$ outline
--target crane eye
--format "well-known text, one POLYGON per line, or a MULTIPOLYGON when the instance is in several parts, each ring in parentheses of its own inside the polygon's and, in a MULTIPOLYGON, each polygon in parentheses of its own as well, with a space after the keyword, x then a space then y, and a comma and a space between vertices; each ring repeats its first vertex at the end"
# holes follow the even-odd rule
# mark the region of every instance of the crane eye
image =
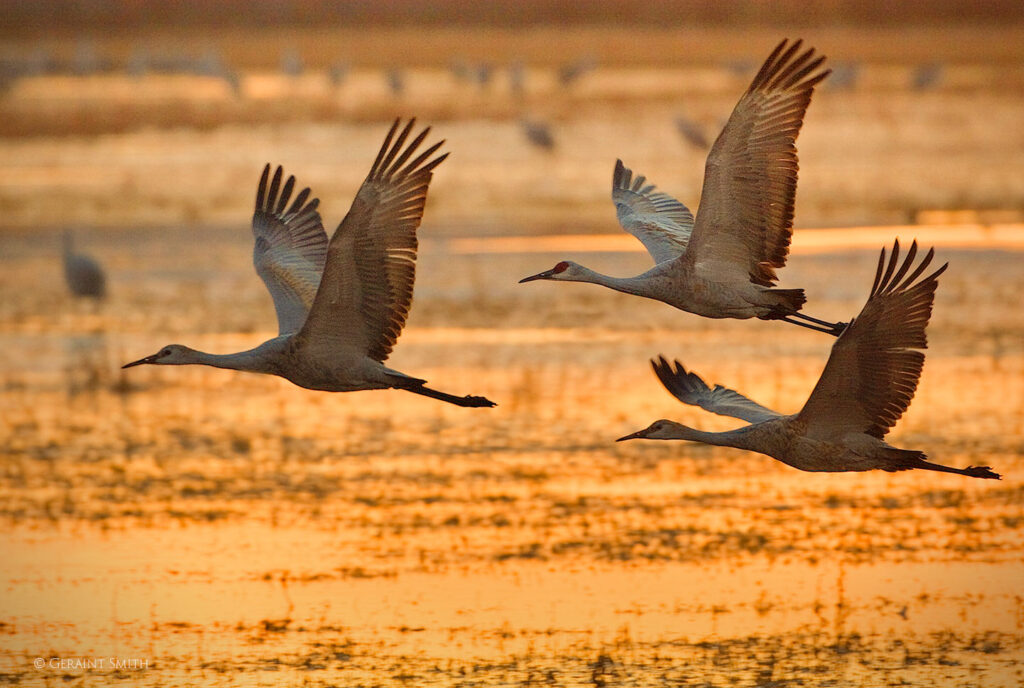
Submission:
POLYGON ((164 348, 160 353, 161 357, 170 355, 171 353, 171 349, 169 348, 164 348))

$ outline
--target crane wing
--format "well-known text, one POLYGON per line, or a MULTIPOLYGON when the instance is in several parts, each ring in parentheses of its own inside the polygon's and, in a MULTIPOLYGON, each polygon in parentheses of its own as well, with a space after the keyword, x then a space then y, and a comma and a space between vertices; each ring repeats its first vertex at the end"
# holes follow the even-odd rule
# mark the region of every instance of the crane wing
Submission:
POLYGON ((903 263, 899 265, 899 243, 897 239, 887 264, 886 251, 882 249, 873 287, 864 308, 836 341, 822 375, 797 419, 807 422, 807 435, 821 439, 839 437, 851 432, 859 432, 882 438, 904 413, 914 395, 922 369, 927 341, 925 330, 931 315, 938 276, 944 272, 948 263, 926 277, 917 280, 931 262, 935 249, 930 249, 921 262, 911 271, 917 252, 916 240, 911 246, 903 263))
POLYGON ((307 316, 318 287, 327 251, 327 238, 317 209, 319 201, 315 198, 307 201, 311 189, 303 189, 288 207, 296 178, 290 176, 281 189, 282 168, 278 166, 268 187, 270 164, 264 168, 258 187, 252 224, 254 239, 253 263, 257 272, 264 282, 274 302, 279 324, 279 334, 293 333, 299 330, 307 316))
POLYGON ((658 360, 651 361, 654 371, 667 390, 681 402, 690 405, 698 406, 715 414, 738 418, 751 423, 757 423, 780 417, 780 414, 759 404, 731 389, 716 384, 712 390, 696 373, 686 371, 682 364, 676 359, 674 368, 662 355, 658 360))
POLYGON ((717 280, 747 280, 763 286, 773 286, 777 278, 774 268, 784 267, 791 238, 798 167, 795 143, 815 85, 822 81, 831 71, 817 71, 825 57, 814 57, 813 47, 800 54, 800 39, 791 45, 784 39, 766 60, 746 92, 741 98, 712 148, 707 159, 701 200, 694 229, 685 259, 696 273, 717 280))
POLYGON ((382 146, 368 176, 360 188, 348 213, 335 232, 329 243, 323 277, 308 317, 297 339, 305 347, 322 347, 328 357, 340 348, 351 347, 381 362, 388 357, 405 323, 412 299, 418 243, 416 233, 420 223, 433 170, 448 154, 430 158, 444 142, 434 144, 410 162, 411 158, 430 131, 429 126, 405 146, 415 122, 414 118, 395 136, 401 120, 395 121, 382 146))
POLYGON ((625 230, 640 240, 657 263, 675 259, 685 251, 693 228, 694 218, 688 208, 670 195, 656 191, 655 185, 647 184, 645 176, 637 175, 634 179, 632 171, 624 166, 621 160, 617 160, 613 175, 612 199, 616 207, 618 221, 625 230))

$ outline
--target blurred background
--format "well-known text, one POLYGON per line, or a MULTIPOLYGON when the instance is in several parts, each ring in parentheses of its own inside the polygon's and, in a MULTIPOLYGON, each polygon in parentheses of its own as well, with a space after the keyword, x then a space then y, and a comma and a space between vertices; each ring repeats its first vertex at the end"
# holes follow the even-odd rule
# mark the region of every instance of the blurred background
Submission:
POLYGON ((15 685, 610 685, 1021 685, 1024 659, 1024 307, 1024 6, 1013 0, 638 2, 201 1, 39 0, 4 4, 0 24, 0 518, 0 680, 15 685), (948 465, 988 464, 1005 476, 1000 483, 940 474, 806 474, 752 453, 683 443, 611 441, 665 416, 711 431, 736 424, 675 402, 659 385, 646 361, 660 353, 784 413, 798 410, 821 372, 833 339, 776 322, 712 321, 593 286, 516 281, 569 258, 618 277, 646 271, 650 258, 617 225, 609 189, 616 158, 696 210, 707 151, 764 58, 783 37, 799 38, 826 56, 834 73, 815 91, 798 143, 800 166, 794 247, 779 286, 806 288, 810 315, 846 321, 863 305, 881 246, 916 237, 952 264, 939 286, 924 373, 914 402, 889 439, 948 465), (192 368, 119 367, 173 341, 218 353, 249 348, 275 334, 273 305, 251 266, 253 197, 264 164, 280 164, 316 195, 329 233, 341 220, 395 116, 429 123, 452 156, 434 173, 422 228, 415 303, 390 363, 448 392, 491 396, 496 410, 461 409, 394 391, 323 395, 268 377, 192 368), (34 657, 148 658, 147 669, 37 669, 34 657))
POLYGON ((459 160, 436 178, 427 222, 436 232, 529 231, 544 223, 612 232, 615 224, 606 207, 611 166, 619 156, 691 206, 698 200, 705 153, 762 60, 781 37, 801 37, 829 57, 834 73, 816 95, 800 143, 802 174, 797 223, 809 227, 958 220, 1018 221, 1024 198, 1018 155, 1023 143, 1024 49, 1019 2, 925 2, 620 2, 570 3, 539 0, 519 3, 427 2, 40 2, 11 4, 0 32, 0 137, 0 210, 6 227, 39 227, 73 223, 103 226, 235 225, 246 218, 252 187, 265 161, 283 164, 322 197, 329 217, 341 216, 385 123, 402 114, 436 125, 459 160))

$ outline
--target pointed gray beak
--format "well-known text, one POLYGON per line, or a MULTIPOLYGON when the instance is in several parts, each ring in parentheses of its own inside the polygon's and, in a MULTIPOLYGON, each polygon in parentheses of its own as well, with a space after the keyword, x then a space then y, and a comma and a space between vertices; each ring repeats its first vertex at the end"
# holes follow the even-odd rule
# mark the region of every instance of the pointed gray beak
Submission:
POLYGON ((617 439, 616 442, 619 442, 634 439, 640 439, 645 438, 645 431, 641 430, 628 435, 626 435, 617 439))
POLYGON ((553 274, 555 274, 553 269, 536 274, 532 276, 527 277, 520 280, 519 279, 519 283, 524 283, 536 280, 546 279, 550 279, 553 274))
POLYGON ((128 363, 122 366, 122 369, 126 369, 132 367, 144 364, 152 364, 156 359, 158 355, 154 354, 130 363, 128 363))

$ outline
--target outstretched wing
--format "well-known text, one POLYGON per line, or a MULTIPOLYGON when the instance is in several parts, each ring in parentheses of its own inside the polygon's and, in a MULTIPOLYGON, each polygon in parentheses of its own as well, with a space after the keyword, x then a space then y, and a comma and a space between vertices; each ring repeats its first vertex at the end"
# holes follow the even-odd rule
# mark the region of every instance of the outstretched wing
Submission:
POLYGON ((731 389, 716 384, 712 390, 696 373, 686 371, 682 364, 676 359, 674 368, 662 355, 659 359, 651 361, 654 371, 667 390, 681 402, 690 405, 698 406, 715 414, 738 418, 751 423, 757 423, 780 417, 780 414, 757 403, 731 389))
POLYGON ((612 197, 620 224, 625 230, 639 239, 658 264, 676 258, 686 250, 694 224, 693 215, 686 206, 667 194, 657 191, 653 184, 645 184, 646 178, 640 175, 633 178, 632 171, 624 166, 621 160, 617 160, 613 176, 612 197))
POLYGON ((784 39, 766 60, 749 88, 739 101, 708 156, 701 199, 693 232, 685 259, 696 273, 719 280, 747 280, 763 286, 773 286, 777 278, 774 268, 784 267, 791 239, 798 166, 795 143, 815 86, 831 72, 818 70, 825 57, 814 57, 813 47, 800 54, 800 39, 791 45, 784 39))
POLYGON ((359 190, 348 213, 335 232, 330 242, 323 276, 309 315, 297 339, 304 347, 321 348, 327 356, 341 348, 352 348, 378 361, 384 361, 390 353, 405 323, 412 299, 417 251, 416 232, 420 223, 433 170, 448 154, 430 158, 444 142, 434 144, 410 162, 411 158, 430 131, 429 126, 406 145, 415 122, 414 118, 395 136, 401 120, 396 120, 388 133, 368 176, 359 190))
POLYGON ((270 292, 277 314, 280 334, 295 333, 302 325, 312 305, 320 280, 327 251, 328 240, 317 209, 319 201, 315 198, 307 201, 311 190, 305 187, 288 207, 296 178, 290 176, 281 189, 282 168, 278 165, 268 189, 269 164, 264 168, 257 191, 252 226, 255 241, 253 256, 254 267, 270 292))
POLYGON ((899 266, 899 243, 897 239, 887 265, 886 250, 882 249, 874 283, 868 300, 860 313, 834 343, 830 357, 821 377, 797 418, 808 423, 808 436, 833 439, 851 432, 862 432, 881 439, 904 413, 914 395, 922 369, 927 341, 925 330, 931 315, 938 276, 944 272, 949 263, 916 282, 933 259, 934 249, 930 249, 922 261, 908 276, 917 253, 916 240, 911 246, 903 263, 899 266))

